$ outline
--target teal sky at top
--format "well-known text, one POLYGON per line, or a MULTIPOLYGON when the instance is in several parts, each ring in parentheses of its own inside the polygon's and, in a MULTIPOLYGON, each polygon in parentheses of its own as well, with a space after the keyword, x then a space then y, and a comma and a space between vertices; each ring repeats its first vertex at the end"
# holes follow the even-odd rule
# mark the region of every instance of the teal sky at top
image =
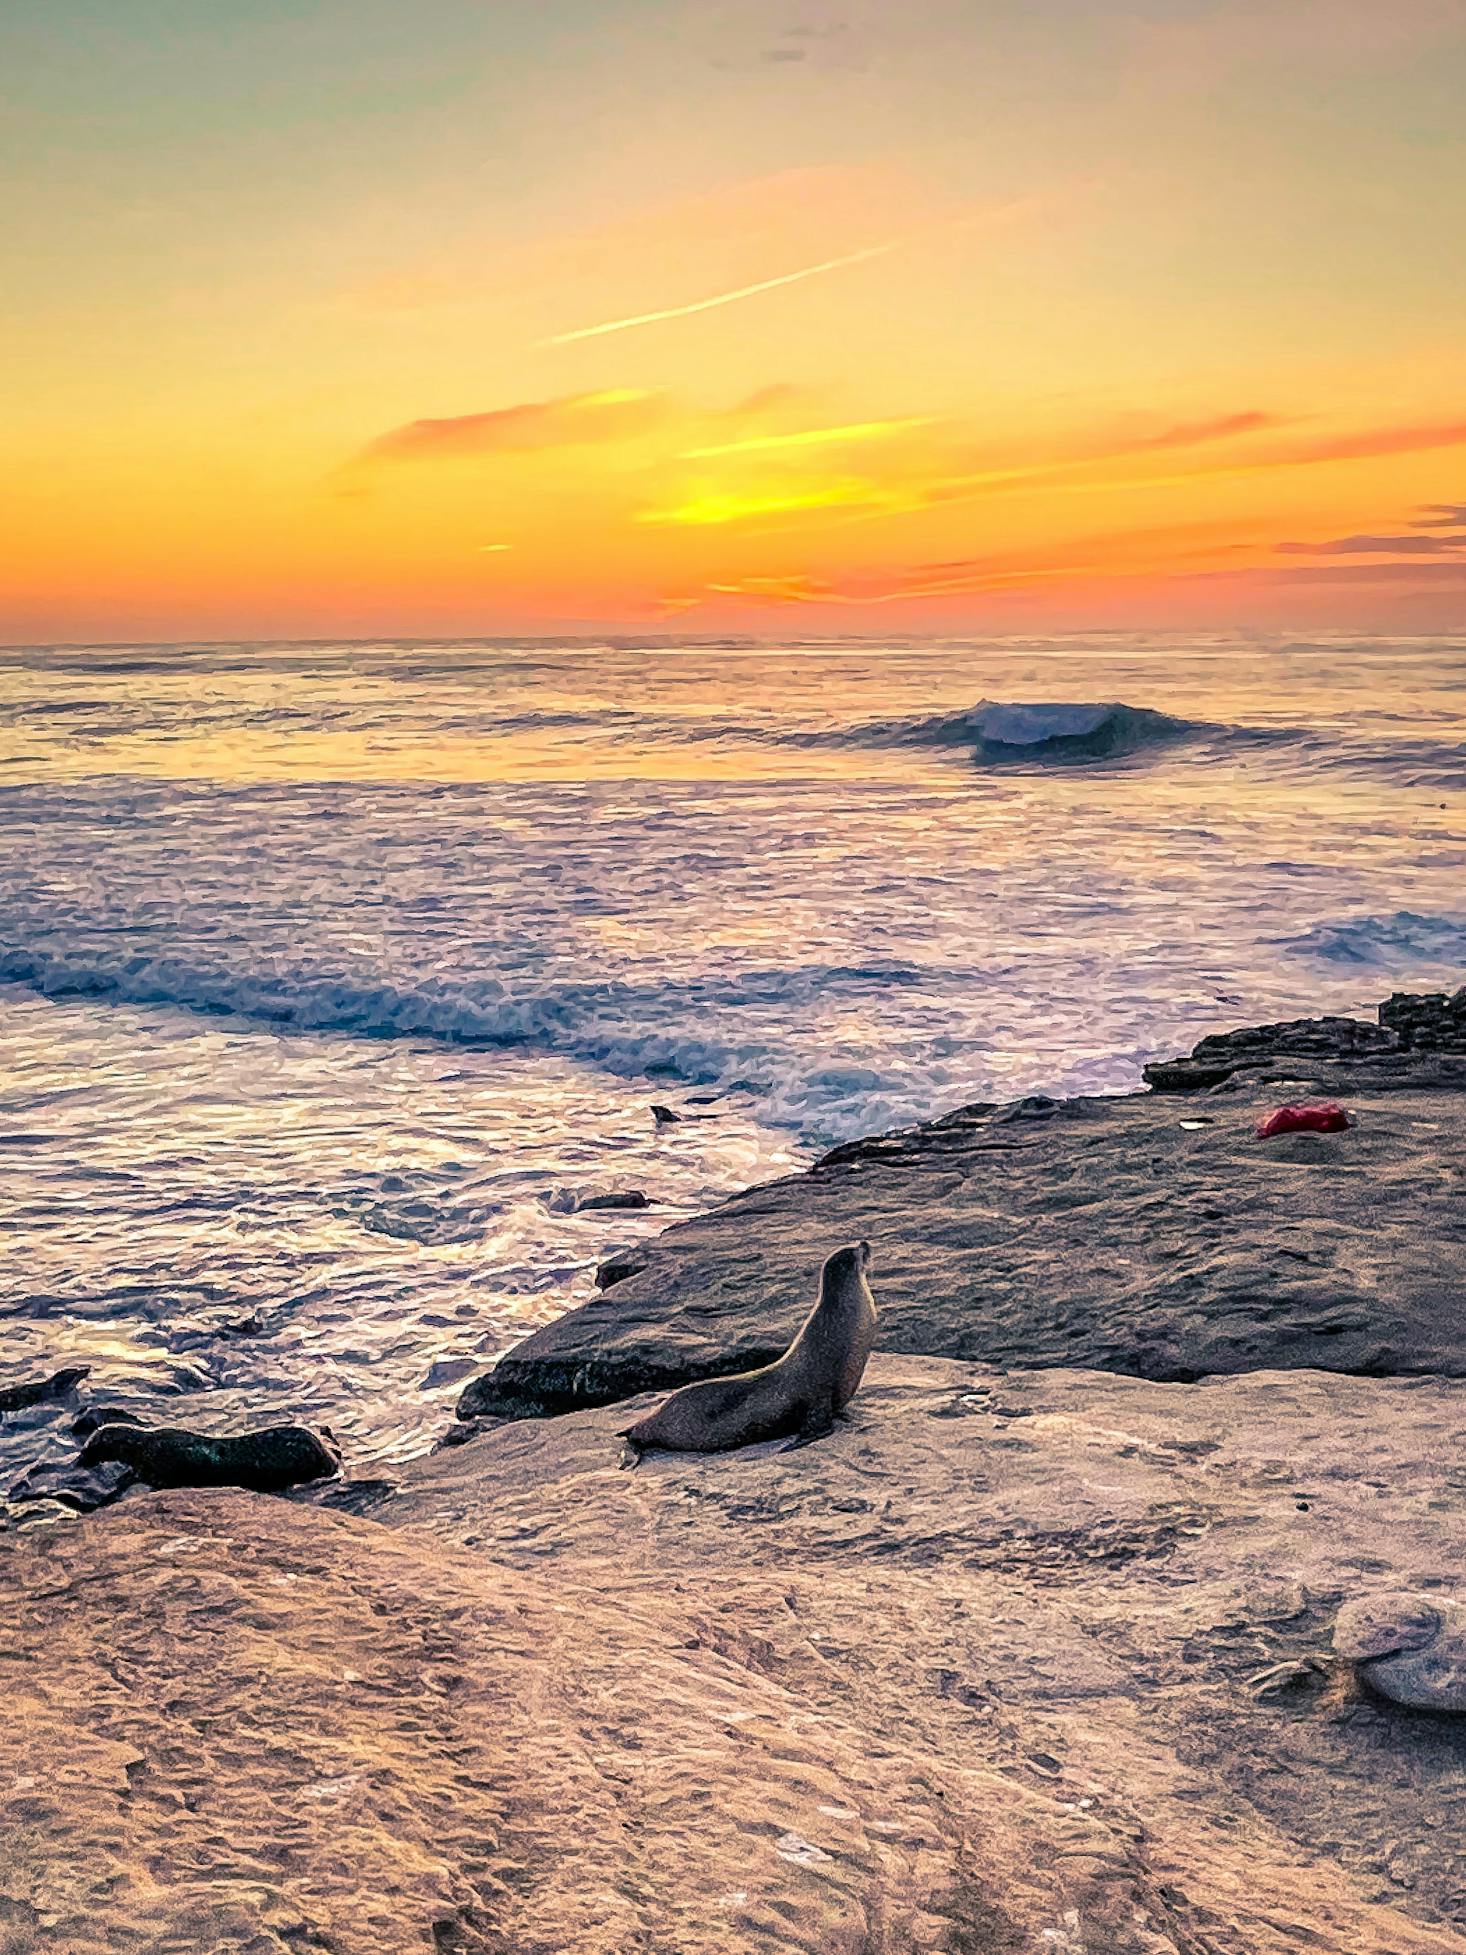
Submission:
POLYGON ((590 221, 636 198, 817 161, 923 154, 998 191, 1078 172, 1170 168, 1225 189, 1229 159, 1242 195, 1254 175, 1265 229, 1281 163, 1302 206, 1330 191, 1388 197, 1407 228, 1430 218, 1429 200, 1453 195, 1466 75, 1466 8, 1448 0, 1329 0, 1247 7, 1217 0, 1154 0, 1121 8, 1091 0, 932 0, 909 6, 643 0, 499 0, 321 0, 312 6, 265 0, 13 0, 0 14, 0 71, 10 78, 0 146, 11 229, 49 249, 41 274, 68 276, 77 250, 112 252, 118 221, 169 233, 201 256, 348 246, 369 261, 471 216, 515 235, 549 223, 590 221), (1329 33, 1372 13, 1395 30, 1329 33), (1153 42, 1175 31, 1182 39, 1156 62, 1153 42), (351 240, 323 238, 332 222, 349 224, 351 240))

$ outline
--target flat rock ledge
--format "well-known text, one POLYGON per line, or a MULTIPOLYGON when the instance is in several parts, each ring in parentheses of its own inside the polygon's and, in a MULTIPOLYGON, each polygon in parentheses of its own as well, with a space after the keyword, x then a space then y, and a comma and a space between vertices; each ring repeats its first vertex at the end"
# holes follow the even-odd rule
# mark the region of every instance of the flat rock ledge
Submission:
POLYGON ((1379 1008, 1379 1022, 1323 1017, 1203 1038, 1189 1058, 1147 1067, 1153 1091, 1125 1096, 970 1105, 923 1126, 838 1147, 807 1172, 750 1190, 602 1265, 600 1296, 528 1338, 464 1390, 457 1411, 464 1422, 557 1414, 768 1362, 785 1348, 812 1298, 820 1259, 843 1242, 870 1238, 883 1350, 1012 1366, 1081 1366, 1164 1381, 1297 1366, 1376 1376, 1466 1372, 1466 988, 1452 996, 1399 994, 1379 1008), (1323 1095, 1343 1099, 1356 1123, 1346 1132, 1256 1139, 1255 1121, 1281 1101, 1323 1095))
POLYGON ((1466 1382, 1263 1372, 1183 1387, 1078 1370, 1004 1373, 950 1361, 877 1355, 848 1423, 804 1451, 656 1457, 619 1471, 614 1410, 508 1425, 408 1469, 400 1492, 364 1519, 231 1490, 130 1495, 109 1514, 0 1544, 7 1631, 0 1643, 0 1948, 20 1955, 973 1955, 1466 1955, 1466 1719, 1406 1712, 1366 1696, 1331 1654, 1338 1608, 1371 1588, 1443 1596, 1460 1592, 1466 1484, 1466 1382))

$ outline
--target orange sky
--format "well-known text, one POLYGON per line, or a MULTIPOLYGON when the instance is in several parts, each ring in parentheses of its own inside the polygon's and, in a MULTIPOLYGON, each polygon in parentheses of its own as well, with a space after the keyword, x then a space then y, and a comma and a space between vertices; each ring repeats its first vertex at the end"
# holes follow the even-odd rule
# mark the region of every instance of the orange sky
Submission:
POLYGON ((535 11, 470 0, 326 0, 310 9, 264 0, 205 10, 178 0, 56 0, 0 20, 0 62, 20 100, 3 136, 5 470, 0 478, 0 636, 8 641, 635 630, 825 634, 1206 624, 1423 631, 1466 625, 1466 0, 1178 0, 772 4, 774 0, 571 0, 535 11))

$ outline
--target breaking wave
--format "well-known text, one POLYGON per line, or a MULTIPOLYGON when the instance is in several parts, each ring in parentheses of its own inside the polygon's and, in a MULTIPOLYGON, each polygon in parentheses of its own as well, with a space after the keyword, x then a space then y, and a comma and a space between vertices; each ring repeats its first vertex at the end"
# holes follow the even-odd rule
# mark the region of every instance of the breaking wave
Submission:
POLYGON ((373 1040, 408 1038, 468 1047, 530 1048, 591 1064, 618 1077, 658 1077, 690 1084, 724 1084, 765 1092, 771 1082, 770 1026, 822 999, 857 998, 925 982, 925 973, 899 961, 757 969, 732 978, 638 983, 617 980, 551 983, 516 992, 493 978, 404 984, 307 971, 261 973, 215 968, 168 956, 133 955, 114 962, 95 954, 15 948, 0 952, 0 982, 22 986, 46 998, 168 1008, 202 1016, 235 1018, 277 1032, 324 1033, 373 1040))
POLYGON ((948 715, 874 722, 850 730, 845 738, 853 744, 967 748, 976 760, 989 764, 1074 764, 1125 757, 1209 737, 1222 729, 1153 710, 1119 703, 1009 703, 983 701, 970 710, 948 715))

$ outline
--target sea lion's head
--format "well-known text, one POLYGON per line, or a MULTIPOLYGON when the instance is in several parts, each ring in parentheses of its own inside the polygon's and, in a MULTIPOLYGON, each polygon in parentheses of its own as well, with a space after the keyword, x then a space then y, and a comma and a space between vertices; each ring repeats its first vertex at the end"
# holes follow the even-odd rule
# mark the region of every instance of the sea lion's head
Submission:
POLYGON ((826 1259, 822 1273, 824 1286, 837 1288, 849 1280, 863 1276, 870 1264, 871 1251, 869 1241, 862 1240, 855 1244, 842 1247, 826 1259))
POLYGON ((342 1452, 331 1430, 324 1426, 316 1430, 295 1426, 271 1428, 263 1437, 267 1445, 273 1445, 270 1462, 289 1472, 301 1482, 337 1476, 342 1466, 342 1452))
POLYGON ((83 1469, 110 1462, 133 1465, 137 1437, 142 1428, 128 1416, 116 1421, 103 1424, 89 1435, 79 1457, 79 1464, 83 1469))

